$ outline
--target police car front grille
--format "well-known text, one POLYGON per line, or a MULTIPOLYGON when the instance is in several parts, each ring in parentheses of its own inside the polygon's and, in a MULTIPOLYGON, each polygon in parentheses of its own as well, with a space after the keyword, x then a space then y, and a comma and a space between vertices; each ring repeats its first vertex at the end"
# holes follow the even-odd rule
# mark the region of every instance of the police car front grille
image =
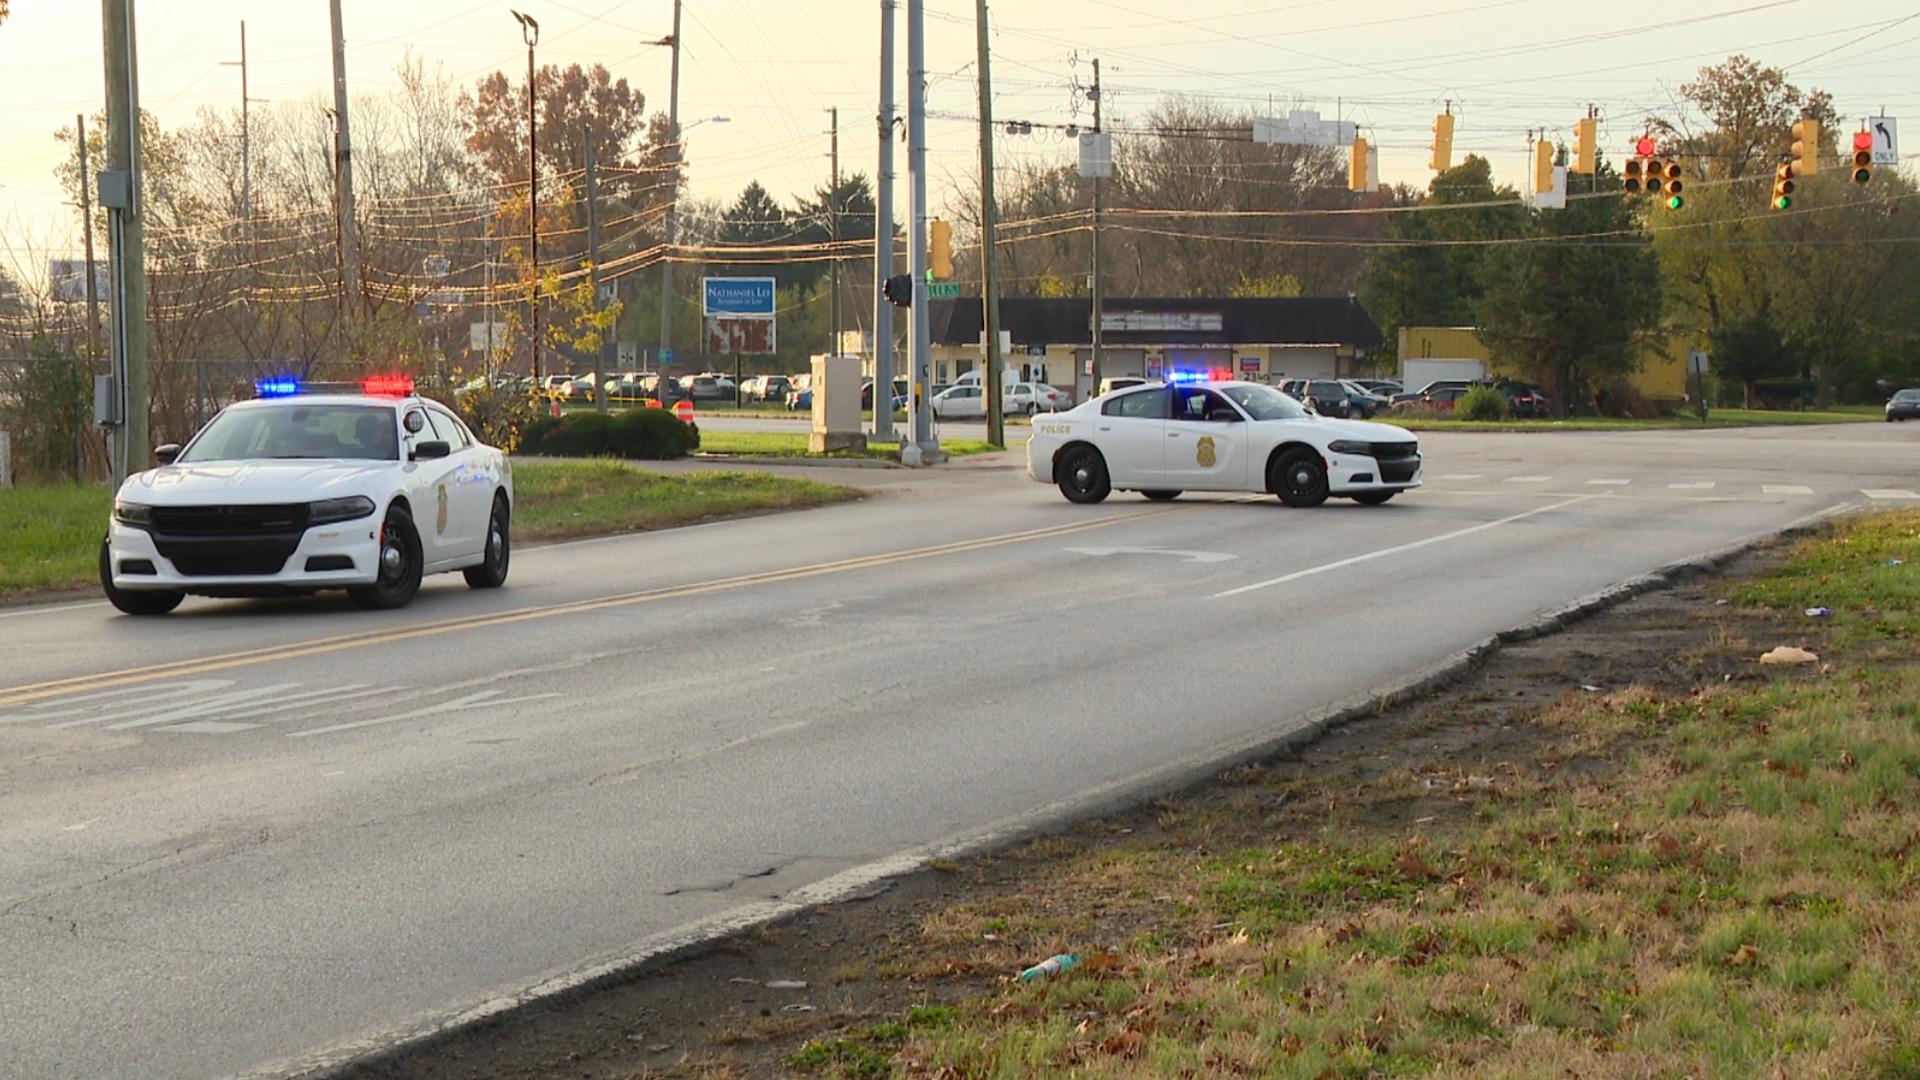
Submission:
POLYGON ((304 503, 288 504, 253 504, 198 506, 154 507, 152 511, 153 531, 181 536, 222 536, 241 537, 304 531, 308 518, 308 506, 304 503))
POLYGON ((1372 456, 1380 460, 1399 460, 1414 457, 1417 453, 1418 443, 1408 441, 1406 442, 1396 442, 1376 443, 1372 444, 1372 456))

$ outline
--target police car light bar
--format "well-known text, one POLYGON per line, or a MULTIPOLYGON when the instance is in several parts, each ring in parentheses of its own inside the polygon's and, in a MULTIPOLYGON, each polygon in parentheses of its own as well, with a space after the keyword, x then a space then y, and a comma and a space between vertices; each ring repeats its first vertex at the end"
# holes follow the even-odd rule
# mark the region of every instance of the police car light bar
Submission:
POLYGON ((1175 369, 1170 373, 1169 380, 1175 383, 1184 383, 1218 381, 1230 381, 1234 374, 1228 369, 1203 370, 1189 369, 1175 369))
POLYGON ((324 382, 304 383, 291 376, 276 376, 257 379, 254 385, 256 398, 279 398, 307 394, 333 393, 338 394, 359 394, 382 397, 405 397, 414 394, 414 383, 411 376, 403 374, 386 374, 370 376, 358 382, 324 382))

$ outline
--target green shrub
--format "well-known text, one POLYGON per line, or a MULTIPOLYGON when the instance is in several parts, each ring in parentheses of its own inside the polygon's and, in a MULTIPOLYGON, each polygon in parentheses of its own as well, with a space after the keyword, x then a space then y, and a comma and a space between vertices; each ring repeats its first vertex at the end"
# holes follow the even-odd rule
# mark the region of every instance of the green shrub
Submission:
POLYGON ((1494 386, 1477 385, 1470 388, 1465 396, 1459 400, 1455 408, 1455 416, 1463 420, 1476 421, 1497 421, 1507 418, 1508 402, 1505 394, 1494 386))
POLYGON ((683 457, 699 447, 699 434, 696 425, 678 420, 671 412, 663 409, 637 408, 630 409, 616 417, 609 433, 607 452, 629 459, 665 460, 683 457))
POLYGON ((530 420, 520 432, 520 452, 539 455, 583 457, 610 456, 642 460, 665 460, 683 457, 699 447, 699 434, 696 426, 682 422, 663 409, 636 408, 617 414, 603 414, 596 411, 576 411, 559 418, 541 417, 530 420))
POLYGON ((543 418, 534 401, 528 394, 512 388, 481 387, 456 395, 432 395, 456 411, 483 442, 511 453, 521 449, 528 426, 543 418))

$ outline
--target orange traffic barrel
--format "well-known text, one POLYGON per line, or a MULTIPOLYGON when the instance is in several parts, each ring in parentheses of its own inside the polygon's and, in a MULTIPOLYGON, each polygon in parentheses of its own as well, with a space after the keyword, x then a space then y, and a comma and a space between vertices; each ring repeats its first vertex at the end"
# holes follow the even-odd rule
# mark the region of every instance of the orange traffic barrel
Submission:
POLYGON ((674 412, 677 419, 689 423, 693 422, 694 416, 694 407, 692 401, 688 399, 682 399, 674 404, 674 412))

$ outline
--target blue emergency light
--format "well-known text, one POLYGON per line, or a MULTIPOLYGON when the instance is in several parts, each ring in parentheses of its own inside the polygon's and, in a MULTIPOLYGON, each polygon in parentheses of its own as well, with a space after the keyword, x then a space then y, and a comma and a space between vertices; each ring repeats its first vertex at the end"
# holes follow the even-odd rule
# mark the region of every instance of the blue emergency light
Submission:
POLYGON ((292 377, 267 377, 256 380, 254 385, 256 398, 276 398, 294 396, 299 394, 301 388, 298 380, 292 377))

